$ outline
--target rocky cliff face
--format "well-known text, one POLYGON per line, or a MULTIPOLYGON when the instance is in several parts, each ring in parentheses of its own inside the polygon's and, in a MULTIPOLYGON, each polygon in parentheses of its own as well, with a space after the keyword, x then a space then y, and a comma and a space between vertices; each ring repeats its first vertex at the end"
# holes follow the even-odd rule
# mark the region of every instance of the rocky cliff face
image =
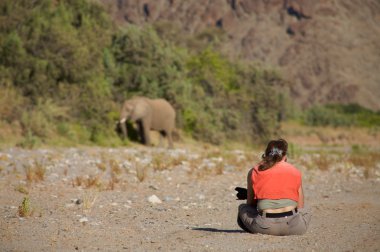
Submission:
POLYGON ((223 43, 220 50, 231 56, 246 60, 255 61, 278 68, 290 83, 292 96, 302 105, 332 102, 344 103, 355 102, 372 109, 380 110, 380 51, 380 1, 374 0, 216 0, 101 0, 119 23, 133 23, 138 25, 166 21, 179 25, 183 31, 189 34, 196 34, 210 27, 217 27, 227 34, 227 38, 223 43))

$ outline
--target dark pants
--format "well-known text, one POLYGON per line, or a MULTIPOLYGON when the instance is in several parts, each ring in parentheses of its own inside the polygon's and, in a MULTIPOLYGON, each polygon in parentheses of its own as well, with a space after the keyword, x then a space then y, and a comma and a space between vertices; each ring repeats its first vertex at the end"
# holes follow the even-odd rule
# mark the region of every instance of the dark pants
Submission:
POLYGON ((246 204, 242 204, 239 206, 238 219, 238 225, 244 230, 251 233, 257 233, 282 236, 285 235, 300 235, 305 233, 308 227, 311 218, 311 214, 303 208, 297 212, 293 211, 293 215, 279 218, 267 218, 264 213, 263 216, 260 215, 255 207, 246 204))

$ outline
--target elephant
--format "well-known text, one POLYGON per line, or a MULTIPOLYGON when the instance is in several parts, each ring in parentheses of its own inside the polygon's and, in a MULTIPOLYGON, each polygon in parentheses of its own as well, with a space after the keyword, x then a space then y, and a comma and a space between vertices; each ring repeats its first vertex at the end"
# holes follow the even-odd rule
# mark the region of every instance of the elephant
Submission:
POLYGON ((168 140, 168 147, 173 148, 172 134, 175 127, 175 120, 176 114, 174 109, 168 101, 164 99, 152 99, 140 96, 138 97, 134 97, 125 101, 121 108, 119 122, 123 139, 127 138, 127 129, 126 122, 131 121, 137 123, 142 143, 149 146, 151 142, 149 131, 154 130, 160 132, 160 142, 159 146, 162 146, 162 140, 165 135, 168 140))

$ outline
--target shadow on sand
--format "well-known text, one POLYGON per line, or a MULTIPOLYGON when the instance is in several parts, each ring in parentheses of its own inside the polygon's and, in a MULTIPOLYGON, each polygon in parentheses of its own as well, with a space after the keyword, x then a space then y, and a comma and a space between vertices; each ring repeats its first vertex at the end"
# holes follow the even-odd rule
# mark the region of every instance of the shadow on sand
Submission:
POLYGON ((205 228, 199 227, 201 228, 192 228, 192 230, 202 231, 211 232, 228 233, 246 233, 245 231, 241 230, 227 230, 223 229, 209 228, 205 228))

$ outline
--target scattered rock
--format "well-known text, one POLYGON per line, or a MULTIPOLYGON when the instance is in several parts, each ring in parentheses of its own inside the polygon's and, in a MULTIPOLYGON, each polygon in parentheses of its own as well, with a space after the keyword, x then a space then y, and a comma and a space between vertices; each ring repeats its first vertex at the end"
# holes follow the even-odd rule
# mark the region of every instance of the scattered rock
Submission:
POLYGON ((86 217, 81 217, 79 220, 80 223, 84 223, 88 222, 88 218, 86 217))
POLYGON ((152 195, 148 197, 148 201, 153 204, 161 204, 162 202, 156 195, 152 195))
POLYGON ((158 190, 158 188, 152 185, 150 185, 149 188, 154 190, 158 190))

